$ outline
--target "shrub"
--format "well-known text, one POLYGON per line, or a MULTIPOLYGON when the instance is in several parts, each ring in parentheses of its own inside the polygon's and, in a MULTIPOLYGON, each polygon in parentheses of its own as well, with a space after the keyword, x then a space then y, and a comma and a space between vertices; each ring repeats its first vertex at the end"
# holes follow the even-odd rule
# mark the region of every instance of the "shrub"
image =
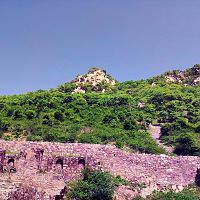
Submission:
POLYGON ((54 118, 60 121, 63 121, 64 120, 64 116, 62 112, 56 111, 54 114, 54 118))
POLYGON ((156 192, 150 197, 148 197, 148 199, 157 200, 199 200, 199 197, 200 193, 196 191, 188 189, 185 189, 185 190, 179 193, 173 192, 175 191, 170 191, 166 193, 167 192, 156 192))
POLYGON ((42 141, 44 139, 40 136, 36 135, 30 135, 27 137, 27 141, 42 141))
POLYGON ((112 200, 112 197, 114 193, 114 184, 113 179, 111 175, 105 172, 97 171, 92 171, 88 170, 87 173, 85 170, 84 175, 84 179, 76 182, 71 185, 72 188, 68 196, 72 199, 83 200, 112 200))
POLYGON ((28 110, 27 112, 26 110, 26 114, 25 112, 27 119, 31 119, 35 118, 36 114, 37 113, 33 110, 28 110))

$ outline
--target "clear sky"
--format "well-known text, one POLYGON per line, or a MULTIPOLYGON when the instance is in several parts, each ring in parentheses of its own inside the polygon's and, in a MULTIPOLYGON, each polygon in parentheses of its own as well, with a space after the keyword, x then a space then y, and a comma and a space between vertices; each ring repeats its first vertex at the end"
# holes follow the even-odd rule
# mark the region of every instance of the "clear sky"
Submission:
POLYGON ((0 94, 15 94, 42 89, 54 88, 58 85, 71 80, 78 74, 84 74, 92 66, 98 66, 104 68, 119 81, 144 79, 171 69, 184 69, 200 62, 200 0, 4 0, 0 0, 0 94))

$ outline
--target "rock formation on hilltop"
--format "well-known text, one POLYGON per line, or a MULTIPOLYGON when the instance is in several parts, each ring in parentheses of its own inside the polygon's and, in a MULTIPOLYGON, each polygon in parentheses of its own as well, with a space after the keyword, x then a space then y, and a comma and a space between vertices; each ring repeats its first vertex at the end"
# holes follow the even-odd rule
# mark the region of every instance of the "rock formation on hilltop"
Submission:
POLYGON ((179 84, 183 84, 187 86, 189 85, 191 86, 200 85, 200 66, 198 63, 191 68, 187 69, 184 71, 179 70, 175 70, 170 72, 165 73, 164 76, 165 80, 168 82, 179 84))
POLYGON ((96 67, 92 67, 88 72, 87 74, 83 75, 78 75, 73 81, 72 79, 72 83, 74 83, 78 86, 74 91, 74 93, 85 93, 85 91, 83 87, 85 85, 92 85, 94 87, 101 83, 110 84, 111 86, 115 85, 115 81, 116 82, 110 75, 109 76, 105 70, 96 67))

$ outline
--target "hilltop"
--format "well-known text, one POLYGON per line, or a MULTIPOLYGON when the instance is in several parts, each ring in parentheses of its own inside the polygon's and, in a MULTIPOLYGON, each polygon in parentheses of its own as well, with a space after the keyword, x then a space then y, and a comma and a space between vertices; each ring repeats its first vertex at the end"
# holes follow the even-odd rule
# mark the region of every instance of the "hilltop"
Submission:
MULTIPOLYGON (((100 85, 106 84, 114 86, 115 84, 115 80, 109 75, 108 75, 106 71, 102 69, 96 67, 92 67, 88 72, 87 74, 83 75, 78 75, 75 79, 70 82, 75 84, 80 87, 79 88, 83 87, 82 91, 83 89, 84 91, 84 86, 87 85, 92 85, 94 87, 100 85)), ((74 92, 78 92, 77 88, 74 92)), ((101 92, 105 92, 105 90, 104 90, 101 92)))
POLYGON ((127 151, 136 152, 136 151, 156 154, 167 153, 156 142, 149 133, 149 124, 156 124, 161 126, 161 134, 160 141, 166 145, 175 147, 174 153, 181 155, 199 155, 200 151, 199 135, 200 129, 199 119, 200 103, 200 89, 198 80, 200 76, 199 65, 195 66, 184 71, 177 70, 160 75, 146 80, 134 81, 118 82, 108 74, 105 70, 98 68, 93 68, 84 75, 79 75, 72 81, 58 86, 58 88, 47 91, 41 90, 20 95, 4 96, 0 96, 0 137, 6 140, 22 140, 60 142, 69 142, 111 144, 127 151))
POLYGON ((167 72, 160 76, 156 77, 159 80, 165 80, 167 82, 171 83, 182 84, 186 86, 195 86, 200 85, 200 64, 197 64, 192 67, 187 69, 182 71, 183 70, 175 70, 167 72))

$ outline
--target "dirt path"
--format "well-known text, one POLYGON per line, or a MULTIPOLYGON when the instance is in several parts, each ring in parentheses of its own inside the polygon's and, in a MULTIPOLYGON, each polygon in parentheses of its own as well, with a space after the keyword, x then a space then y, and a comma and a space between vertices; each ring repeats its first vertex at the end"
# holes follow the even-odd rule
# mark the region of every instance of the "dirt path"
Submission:
POLYGON ((167 146, 163 143, 162 143, 160 139, 161 135, 161 126, 159 125, 154 125, 150 124, 149 127, 149 131, 152 137, 156 142, 158 145, 159 146, 165 150, 166 152, 170 154, 173 153, 174 149, 173 147, 169 146, 167 146))

